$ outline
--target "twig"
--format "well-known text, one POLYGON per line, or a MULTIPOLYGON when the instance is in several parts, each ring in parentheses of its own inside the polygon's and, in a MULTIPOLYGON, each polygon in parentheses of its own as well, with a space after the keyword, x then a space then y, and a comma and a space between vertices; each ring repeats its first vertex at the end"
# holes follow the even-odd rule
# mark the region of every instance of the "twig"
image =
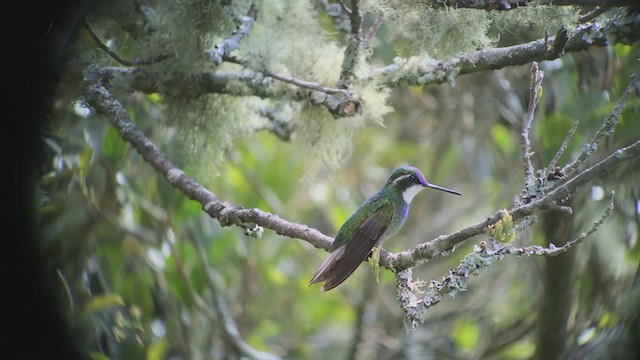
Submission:
POLYGON ((596 232, 599 227, 610 215, 614 207, 614 198, 615 192, 611 191, 609 198, 609 204, 600 218, 593 224, 589 230, 580 234, 577 238, 567 242, 562 247, 557 247, 553 244, 550 244, 548 248, 541 247, 536 245, 532 246, 517 248, 507 246, 508 254, 523 256, 536 255, 555 256, 568 251, 571 247, 580 243, 595 232, 596 232))
POLYGON ((165 60, 172 56, 165 54, 159 55, 146 59, 140 59, 128 60, 123 58, 118 54, 110 49, 97 34, 89 23, 85 21, 83 24, 85 28, 100 48, 111 57, 119 63, 126 66, 149 65, 165 60))
POLYGON ((342 0, 337 0, 337 1, 345 12, 349 15, 353 14, 352 13, 352 10, 347 7, 342 0))
POLYGON ((67 280, 63 273, 60 269, 56 269, 56 272, 61 283, 62 283, 69 305, 69 312, 72 313, 75 311, 75 305, 74 298, 67 280))
POLYGON ((540 71, 536 62, 534 61, 531 66, 531 77, 529 93, 529 98, 528 111, 523 122, 521 137, 521 141, 523 161, 525 169, 525 185, 523 193, 527 194, 529 186, 535 181, 534 174, 534 169, 531 160, 532 151, 529 136, 530 127, 535 115, 535 110, 539 102, 542 91, 541 85, 544 77, 544 72, 540 71))
POLYGON ((591 21, 597 17, 611 9, 603 7, 599 7, 594 10, 590 12, 579 18, 577 22, 581 24, 591 21))
POLYGON ((328 94, 342 94, 346 96, 352 96, 351 92, 345 89, 335 88, 312 82, 298 79, 292 77, 279 74, 268 71, 263 71, 262 73, 267 76, 274 78, 281 81, 295 85, 299 87, 317 91, 328 94))
MULTIPOLYGON (((317 91, 329 94, 342 94, 346 96, 352 96, 351 92, 345 89, 341 89, 332 87, 309 81, 294 78, 294 77, 283 75, 266 70, 250 70, 252 71, 263 74, 264 76, 273 78, 303 88, 317 91)), ((247 67, 246 63, 235 57, 225 55, 222 60, 247 67)))
POLYGON ((554 156, 547 167, 547 173, 551 173, 555 171, 558 165, 560 159, 568 147, 569 143, 575 134, 579 124, 577 120, 573 122, 572 128, 568 132, 563 142, 554 156))
POLYGON ((384 23, 384 17, 381 13, 373 23, 368 30, 363 40, 363 47, 367 49, 370 45, 371 40, 384 23))
POLYGON ((255 1, 252 2, 246 16, 237 16, 236 20, 239 24, 230 37, 229 37, 205 52, 208 58, 217 65, 221 63, 226 55, 228 55, 234 50, 239 49, 241 40, 250 32, 257 17, 257 9, 255 1))
POLYGON ((615 126, 619 123, 620 115, 624 109, 627 100, 630 95, 637 90, 640 78, 637 73, 631 75, 631 80, 612 111, 605 120, 591 140, 584 145, 579 155, 575 160, 563 167, 562 173, 569 176, 592 155, 597 149, 602 139, 612 133, 615 126))

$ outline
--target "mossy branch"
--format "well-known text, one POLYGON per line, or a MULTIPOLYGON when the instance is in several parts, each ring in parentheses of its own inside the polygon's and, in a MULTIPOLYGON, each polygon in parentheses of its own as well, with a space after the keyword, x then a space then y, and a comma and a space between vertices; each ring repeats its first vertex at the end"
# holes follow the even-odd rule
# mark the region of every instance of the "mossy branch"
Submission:
POLYGON ((522 44, 507 47, 487 49, 459 55, 449 60, 439 61, 427 58, 414 58, 398 60, 393 64, 373 70, 373 75, 379 77, 382 84, 392 87, 409 86, 414 86, 452 82, 459 75, 526 64, 535 61, 551 60, 556 59, 566 53, 583 51, 591 47, 606 46, 616 44, 632 44, 640 39, 640 17, 635 14, 624 15, 620 14, 602 25, 596 22, 579 25, 568 37, 564 32, 560 32, 558 36, 553 36, 522 44), (562 46, 557 46, 559 41, 562 46))
POLYGON ((510 10, 532 5, 576 6, 611 8, 616 7, 629 7, 638 5, 634 0, 434 0, 434 5, 444 7, 464 8, 486 10, 510 10))
POLYGON ((350 91, 343 89, 337 89, 319 84, 272 73, 265 74, 250 70, 206 72, 191 76, 179 76, 171 77, 163 82, 158 82, 155 71, 145 68, 99 67, 95 66, 93 71, 100 72, 106 84, 115 83, 126 91, 131 92, 139 91, 147 94, 156 93, 166 93, 178 96, 196 98, 203 95, 213 93, 227 94, 237 96, 255 96, 271 99, 281 99, 285 98, 297 101, 307 101, 318 106, 323 106, 334 115, 348 117, 356 115, 361 103, 350 91), (295 86, 282 86, 277 85, 278 80, 295 86))

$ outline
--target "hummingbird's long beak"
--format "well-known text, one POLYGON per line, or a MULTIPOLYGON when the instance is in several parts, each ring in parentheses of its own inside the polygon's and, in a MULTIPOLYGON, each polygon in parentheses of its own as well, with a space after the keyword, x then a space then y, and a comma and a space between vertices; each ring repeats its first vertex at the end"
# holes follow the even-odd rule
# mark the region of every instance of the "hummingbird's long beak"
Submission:
POLYGON ((453 190, 447 188, 432 184, 428 183, 426 183, 426 187, 439 190, 453 194, 462 196, 463 194, 457 191, 453 190))

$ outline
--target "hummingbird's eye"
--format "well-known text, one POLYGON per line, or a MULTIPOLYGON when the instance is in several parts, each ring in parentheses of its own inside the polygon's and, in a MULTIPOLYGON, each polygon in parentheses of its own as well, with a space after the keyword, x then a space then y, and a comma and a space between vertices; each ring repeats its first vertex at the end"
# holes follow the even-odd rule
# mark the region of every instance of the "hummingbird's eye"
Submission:
POLYGON ((411 175, 410 178, 412 182, 416 182, 417 184, 418 180, 417 177, 415 175, 411 175))

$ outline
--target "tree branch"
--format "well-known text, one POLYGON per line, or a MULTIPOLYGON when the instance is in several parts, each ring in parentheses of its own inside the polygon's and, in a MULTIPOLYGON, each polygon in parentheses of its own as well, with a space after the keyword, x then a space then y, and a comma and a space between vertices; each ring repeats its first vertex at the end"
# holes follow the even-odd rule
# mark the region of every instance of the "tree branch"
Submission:
POLYGON ((525 185, 523 193, 526 193, 528 188, 532 185, 535 180, 534 173, 534 169, 531 160, 532 151, 529 136, 530 127, 535 115, 535 110, 539 102, 542 91, 541 85, 544 77, 544 73, 538 69, 538 64, 534 61, 531 66, 531 77, 529 93, 529 100, 528 111, 523 122, 521 137, 523 162, 525 170, 525 185))
MULTIPOLYGON (((559 161, 562 156, 568 147, 568 145, 577 130, 579 123, 578 121, 574 121, 572 128, 568 132, 560 147, 547 167, 547 173, 551 173, 556 171, 559 161)), ((558 178, 565 175, 557 174, 558 178)))
POLYGON ((640 77, 637 72, 636 74, 632 74, 631 79, 629 84, 615 106, 613 110, 605 120, 591 140, 584 145, 580 154, 575 160, 563 167, 564 168, 560 171, 568 177, 596 151, 601 140, 612 133, 615 127, 619 122, 620 116, 626 104, 628 97, 633 93, 637 91, 640 80, 640 77))
POLYGON ((363 40, 363 46, 366 48, 370 48, 371 44, 371 41, 374 36, 382 26, 384 23, 384 18, 385 17, 380 14, 369 28, 363 40))
POLYGON ((99 67, 94 66, 91 71, 98 73, 106 84, 115 83, 124 90, 130 92, 140 91, 147 94, 156 93, 162 93, 176 96, 196 98, 200 96, 213 93, 226 94, 237 96, 247 96, 254 95, 262 98, 279 99, 287 98, 296 101, 308 101, 317 106, 324 106, 330 112, 336 116, 355 116, 360 105, 360 101, 350 91, 327 87, 319 84, 277 75, 279 79, 257 72, 249 70, 205 72, 194 76, 177 76, 169 78, 163 82, 158 82, 155 74, 152 70, 144 68, 99 67), (276 80, 287 82, 302 88, 289 88, 275 85, 276 80))
POLYGON ((632 0, 435 0, 434 5, 444 7, 465 8, 487 10, 510 10, 531 5, 577 6, 594 7, 596 6, 609 8, 616 7, 628 7, 638 5, 632 0))
POLYGON ((632 44, 640 39, 640 17, 631 15, 627 16, 619 15, 601 25, 595 22, 578 26, 567 40, 562 53, 558 52, 553 44, 559 39, 555 36, 526 43, 507 47, 487 49, 460 55, 450 60, 442 61, 426 58, 411 58, 383 67, 373 70, 374 76, 380 77, 381 83, 390 87, 407 86, 414 86, 452 82, 459 75, 478 72, 485 70, 493 70, 511 66, 521 65, 535 61, 552 60, 557 58, 566 52, 578 52, 594 46, 605 46, 613 44, 632 44))
POLYGON ((229 55, 234 50, 239 49, 241 40, 250 32, 253 27, 253 25, 257 18, 257 9, 255 1, 253 1, 250 6, 249 10, 245 16, 236 16, 236 19, 238 26, 232 34, 232 35, 224 40, 219 44, 215 45, 214 48, 205 51, 207 57, 218 66, 223 61, 224 57, 229 55))
POLYGON ((358 0, 351 0, 351 6, 350 11, 348 11, 350 19, 350 34, 347 46, 344 53, 344 57, 341 70, 340 79, 338 83, 340 87, 347 87, 354 75, 354 69, 358 61, 361 54, 362 42, 362 16, 359 9, 358 0))

